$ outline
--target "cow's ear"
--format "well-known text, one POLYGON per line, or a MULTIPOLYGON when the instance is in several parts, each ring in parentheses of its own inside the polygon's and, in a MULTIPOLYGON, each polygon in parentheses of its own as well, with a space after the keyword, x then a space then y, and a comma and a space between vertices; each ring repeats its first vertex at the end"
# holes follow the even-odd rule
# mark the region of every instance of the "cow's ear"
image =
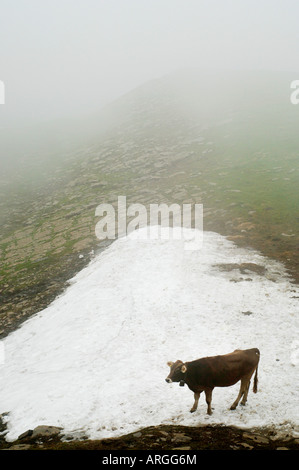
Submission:
POLYGON ((185 364, 183 364, 181 368, 181 372, 184 373, 187 371, 187 368, 185 364))
POLYGON ((170 367, 172 367, 174 363, 170 361, 166 363, 168 364, 167 365, 170 367))

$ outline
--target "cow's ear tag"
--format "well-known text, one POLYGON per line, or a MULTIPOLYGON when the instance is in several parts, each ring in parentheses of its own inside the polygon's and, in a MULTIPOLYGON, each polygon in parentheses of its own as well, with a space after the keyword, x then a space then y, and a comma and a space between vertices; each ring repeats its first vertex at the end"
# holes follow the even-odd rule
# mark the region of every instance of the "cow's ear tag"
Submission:
POLYGON ((181 372, 184 373, 187 371, 187 368, 184 363, 181 368, 181 372))

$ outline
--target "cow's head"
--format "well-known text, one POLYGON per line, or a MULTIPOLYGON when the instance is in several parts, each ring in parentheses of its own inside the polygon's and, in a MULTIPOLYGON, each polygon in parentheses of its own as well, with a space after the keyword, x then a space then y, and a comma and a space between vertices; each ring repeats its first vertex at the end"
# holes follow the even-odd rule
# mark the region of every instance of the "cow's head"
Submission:
POLYGON ((178 382, 184 382, 185 374, 187 370, 186 366, 182 361, 178 360, 174 363, 172 362, 168 362, 167 364, 170 368, 170 372, 167 378, 165 379, 167 383, 178 382))

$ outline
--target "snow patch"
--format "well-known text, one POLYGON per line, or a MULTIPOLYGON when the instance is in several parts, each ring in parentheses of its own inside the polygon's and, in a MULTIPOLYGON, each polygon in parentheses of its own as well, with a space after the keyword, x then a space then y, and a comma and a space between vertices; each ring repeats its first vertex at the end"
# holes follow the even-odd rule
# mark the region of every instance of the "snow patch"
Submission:
MULTIPOLYGON (((79 437, 84 435, 94 439, 121 435, 148 426, 162 424, 197 425, 201 423, 233 425, 239 427, 274 426, 298 434, 298 288, 290 282, 282 265, 251 250, 241 249, 219 234, 204 231, 202 249, 195 251, 185 250, 185 240, 147 240, 140 229, 140 238, 135 233, 128 237, 117 240, 71 280, 71 285, 50 306, 31 318, 2 341, 6 359, 0 363, 0 412, 7 412, 8 440, 14 440, 25 430, 44 424, 62 427, 66 433, 79 437), (247 405, 232 411, 228 409, 238 394, 239 383, 232 387, 213 389, 213 416, 207 416, 205 399, 201 397, 197 412, 189 414, 193 401, 193 394, 188 388, 164 382, 169 370, 166 362, 178 360, 188 361, 209 355, 224 354, 239 348, 259 347, 260 354, 258 394, 249 393, 247 405), (216 265, 253 263, 266 268, 267 275, 258 270, 236 275, 236 271, 222 270, 216 265)), ((192 240, 191 231, 185 237, 192 240)))

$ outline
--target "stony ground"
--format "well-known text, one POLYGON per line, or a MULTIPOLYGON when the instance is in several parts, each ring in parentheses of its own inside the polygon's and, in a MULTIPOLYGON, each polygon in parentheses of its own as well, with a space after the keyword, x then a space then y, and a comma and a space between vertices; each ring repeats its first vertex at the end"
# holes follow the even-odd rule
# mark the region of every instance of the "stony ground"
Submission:
POLYGON ((251 430, 241 430, 236 428, 223 426, 213 426, 191 427, 160 425, 162 426, 149 427, 122 437, 98 440, 62 441, 57 433, 57 428, 49 429, 42 427, 42 433, 34 432, 27 432, 16 441, 8 443, 1 441, 0 449, 17 450, 106 450, 110 451, 129 450, 163 451, 172 450, 182 451, 207 450, 299 450, 299 439, 295 439, 289 436, 278 437, 273 430, 269 429, 255 431, 251 430))

